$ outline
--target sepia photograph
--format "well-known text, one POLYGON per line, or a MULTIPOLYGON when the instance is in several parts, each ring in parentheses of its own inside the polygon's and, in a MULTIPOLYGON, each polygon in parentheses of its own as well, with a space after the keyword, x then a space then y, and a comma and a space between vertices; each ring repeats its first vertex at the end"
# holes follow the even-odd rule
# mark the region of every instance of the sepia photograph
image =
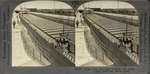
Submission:
POLYGON ((12 30, 12 67, 31 67, 35 66, 40 67, 100 67, 133 66, 138 66, 139 64, 139 14, 134 6, 126 2, 118 1, 94 1, 86 2, 82 4, 77 8, 73 8, 69 4, 59 1, 32 1, 24 2, 20 4, 13 10, 12 17, 12 22, 11 26, 12 30))

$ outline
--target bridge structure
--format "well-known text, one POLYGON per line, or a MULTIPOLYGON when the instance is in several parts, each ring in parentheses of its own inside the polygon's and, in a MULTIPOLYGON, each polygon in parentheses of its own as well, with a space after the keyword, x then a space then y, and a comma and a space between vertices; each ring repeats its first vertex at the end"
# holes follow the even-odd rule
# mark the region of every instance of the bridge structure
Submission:
MULTIPOLYGON (((12 60, 11 55, 12 54, 11 51, 12 51, 11 48, 12 47, 11 44, 12 43, 11 36, 11 23, 13 10, 20 4, 24 2, 33 1, 40 1, 38 0, 1 0, 0 3, 0 10, 1 8, 0 15, 0 27, 1 33, 0 31, 0 36, 2 36, 0 40, 0 49, 1 47, 0 52, 1 50, 0 55, 0 72, 6 72, 7 67, 8 68, 12 68, 10 67, 11 65, 11 58, 12 60), (2 66, 4 67, 2 70, 2 66)), ((144 58, 146 55, 148 58, 148 54, 144 54, 144 52, 148 52, 150 51, 146 49, 149 49, 149 45, 148 47, 149 41, 149 31, 148 33, 150 26, 149 27, 150 21, 150 2, 147 0, 118 0, 121 1, 129 3, 135 7, 138 13, 139 17, 139 21, 140 25, 139 23, 140 36, 146 36, 144 37, 140 37, 139 43, 141 43, 140 48, 141 49, 143 49, 139 51, 143 54, 140 54, 140 58, 144 58), (144 19, 145 21, 142 20, 144 19), (146 42, 143 42, 144 41, 146 42)), ((78 0, 50 0, 53 1, 58 1, 63 2, 67 4, 73 8, 75 12, 76 12, 81 5, 88 2, 95 1, 111 1, 109 0, 80 0, 82 1, 78 0)), ((144 60, 149 60, 146 58, 141 60, 140 61, 140 62, 144 62, 144 60)), ((143 65, 144 66, 148 63, 146 62, 141 64, 143 65)), ((50 1, 48 0, 41 0, 44 1, 50 1)), ((113 1, 119 1, 117 0, 110 0, 113 1)))

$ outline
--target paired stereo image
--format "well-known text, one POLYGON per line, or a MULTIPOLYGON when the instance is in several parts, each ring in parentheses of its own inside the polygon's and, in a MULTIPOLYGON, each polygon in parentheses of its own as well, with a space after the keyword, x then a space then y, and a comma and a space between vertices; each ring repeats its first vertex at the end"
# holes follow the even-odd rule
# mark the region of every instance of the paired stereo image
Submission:
POLYGON ((135 8, 130 4, 125 2, 117 1, 93 1, 85 3, 81 5, 76 9, 65 3, 57 1, 28 1, 30 2, 25 2, 17 6, 14 10, 12 14, 13 15, 12 20, 12 67, 22 67, 26 66, 30 67, 34 66, 51 67, 92 67, 127 66, 135 66, 139 65, 139 55, 138 51, 139 47, 139 23, 138 14, 135 8))

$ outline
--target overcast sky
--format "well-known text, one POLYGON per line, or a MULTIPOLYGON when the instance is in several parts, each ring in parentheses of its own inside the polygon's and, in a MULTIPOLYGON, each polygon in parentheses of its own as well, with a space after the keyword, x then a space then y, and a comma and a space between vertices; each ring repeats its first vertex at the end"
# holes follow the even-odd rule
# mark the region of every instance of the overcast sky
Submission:
MULTIPOLYGON (((31 2, 27 2, 20 4, 17 8, 17 9, 21 7, 28 8, 32 8, 47 9, 71 9, 71 7, 65 3, 56 1, 29 1, 31 2)), ((79 7, 82 8, 84 7, 82 6, 93 8, 135 8, 133 6, 129 4, 124 2, 112 1, 91 1, 93 2, 89 2, 84 4, 79 7)))

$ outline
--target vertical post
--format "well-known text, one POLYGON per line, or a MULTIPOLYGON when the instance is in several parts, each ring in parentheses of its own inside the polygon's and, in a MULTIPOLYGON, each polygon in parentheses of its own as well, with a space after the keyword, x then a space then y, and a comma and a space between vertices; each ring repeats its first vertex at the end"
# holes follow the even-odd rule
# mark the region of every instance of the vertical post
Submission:
MULTIPOLYGON (((63 37, 64 35, 64 23, 63 25, 63 37)), ((64 20, 64 22, 65 22, 65 21, 64 20)))

